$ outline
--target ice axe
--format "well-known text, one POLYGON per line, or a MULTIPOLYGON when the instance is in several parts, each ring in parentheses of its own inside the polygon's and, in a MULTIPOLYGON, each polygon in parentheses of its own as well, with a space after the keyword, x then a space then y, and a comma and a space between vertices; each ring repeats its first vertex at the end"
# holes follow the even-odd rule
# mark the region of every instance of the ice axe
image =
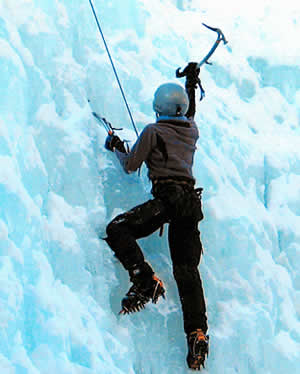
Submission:
MULTIPOLYGON (((129 151, 128 140, 124 140, 122 141, 116 136, 115 135, 115 131, 120 131, 124 129, 122 128, 116 128, 112 126, 112 124, 103 117, 100 117, 96 112, 92 112, 93 115, 97 120, 99 124, 100 126, 100 124, 104 127, 107 132, 109 140, 109 142, 111 142, 113 138, 118 138, 118 142, 121 142, 122 144, 123 149, 121 152, 125 153, 129 153, 129 151), (126 143, 126 147, 125 149, 125 145, 126 143)), ((119 149, 120 151, 120 148, 116 148, 119 149)))
POLYGON ((201 81, 199 77, 200 68, 203 64, 207 64, 211 65, 212 63, 208 61, 219 45, 222 40, 225 45, 229 42, 225 38, 224 34, 222 32, 219 28, 214 28, 203 23, 205 27, 217 33, 217 39, 212 47, 205 57, 198 63, 196 62, 191 62, 186 66, 182 72, 180 71, 181 67, 176 70, 176 77, 180 78, 186 76, 186 88, 188 92, 190 88, 191 90, 199 86, 201 93, 200 102, 204 98, 205 92, 201 84, 201 81))
POLYGON ((218 34, 217 39, 212 47, 206 56, 198 63, 198 67, 200 68, 203 64, 207 64, 211 65, 212 63, 207 60, 212 56, 212 55, 215 51, 219 45, 221 41, 223 41, 225 46, 228 42, 225 37, 222 31, 218 28, 214 28, 205 24, 206 23, 202 23, 205 27, 217 33, 218 34))
POLYGON ((108 135, 112 135, 111 136, 115 134, 115 130, 119 131, 124 129, 120 128, 114 128, 111 124, 111 123, 107 121, 104 117, 100 117, 97 113, 93 112, 92 111, 93 116, 97 119, 99 124, 100 124, 104 127, 108 134, 108 135))

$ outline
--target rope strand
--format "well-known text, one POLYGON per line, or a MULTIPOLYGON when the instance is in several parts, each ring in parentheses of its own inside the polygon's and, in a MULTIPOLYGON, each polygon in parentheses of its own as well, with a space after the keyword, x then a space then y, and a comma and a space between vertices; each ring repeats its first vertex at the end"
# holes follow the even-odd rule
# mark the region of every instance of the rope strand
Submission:
POLYGON ((139 136, 137 129, 135 124, 127 101, 120 81, 115 67, 110 53, 103 33, 99 22, 93 5, 91 0, 89 0, 98 28, 104 43, 105 47, 115 75, 117 81, 122 95, 124 101, 132 123, 134 129, 137 136, 139 136))

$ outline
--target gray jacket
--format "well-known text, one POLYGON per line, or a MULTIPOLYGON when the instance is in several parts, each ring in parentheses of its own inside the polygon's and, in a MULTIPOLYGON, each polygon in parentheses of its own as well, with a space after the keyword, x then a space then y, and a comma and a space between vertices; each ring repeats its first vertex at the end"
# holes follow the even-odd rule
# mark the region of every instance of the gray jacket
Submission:
POLYGON ((183 177, 193 179, 192 169, 195 150, 196 150, 196 143, 199 135, 197 126, 193 119, 188 119, 184 117, 175 118, 177 117, 162 118, 160 117, 156 123, 152 123, 146 126, 140 135, 138 139, 128 154, 122 153, 116 150, 116 154, 126 173, 130 173, 135 171, 145 162, 148 168, 148 175, 151 180, 161 177, 183 177))

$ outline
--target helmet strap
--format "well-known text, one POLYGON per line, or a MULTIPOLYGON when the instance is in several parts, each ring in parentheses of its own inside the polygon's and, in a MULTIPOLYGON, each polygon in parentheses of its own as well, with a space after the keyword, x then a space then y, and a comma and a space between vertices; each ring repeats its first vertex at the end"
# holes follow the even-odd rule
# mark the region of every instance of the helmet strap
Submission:
POLYGON ((182 110, 181 106, 177 106, 176 112, 176 116, 180 116, 182 111, 182 110))

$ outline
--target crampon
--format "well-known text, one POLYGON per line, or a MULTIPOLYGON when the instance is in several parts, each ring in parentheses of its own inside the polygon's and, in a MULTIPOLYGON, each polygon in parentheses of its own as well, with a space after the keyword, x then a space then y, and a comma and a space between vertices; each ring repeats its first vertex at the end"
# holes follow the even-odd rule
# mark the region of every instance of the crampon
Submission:
POLYGON ((205 335, 201 329, 197 329, 197 330, 190 333, 188 337, 188 345, 189 351, 187 357, 187 363, 190 369, 200 371, 201 367, 205 367, 204 363, 207 355, 208 355, 208 350, 209 336, 205 335))
POLYGON ((118 313, 123 315, 132 313, 137 312, 145 308, 145 304, 151 301, 156 304, 160 296, 165 297, 165 290, 162 281, 153 274, 151 282, 148 287, 143 287, 139 284, 134 284, 129 290, 125 297, 122 301, 122 310, 118 313))

